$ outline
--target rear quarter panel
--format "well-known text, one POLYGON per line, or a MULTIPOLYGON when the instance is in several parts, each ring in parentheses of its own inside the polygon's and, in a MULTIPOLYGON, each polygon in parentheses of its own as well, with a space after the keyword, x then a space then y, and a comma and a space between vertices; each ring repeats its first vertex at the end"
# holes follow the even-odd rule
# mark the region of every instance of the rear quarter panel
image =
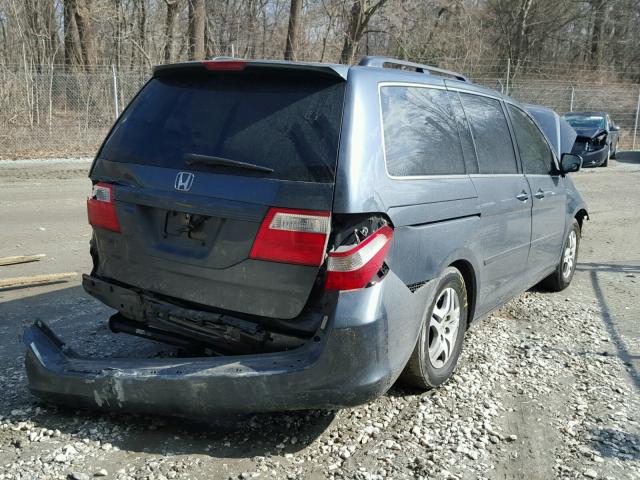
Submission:
MULTIPOLYGON (((334 201, 334 213, 385 213, 394 225, 395 231, 393 243, 388 255, 388 265, 406 286, 434 279, 449 265, 458 260, 464 260, 470 264, 475 272, 479 272, 480 239, 477 234, 479 219, 478 195, 468 175, 433 176, 392 178, 386 169, 379 96, 379 83, 390 83, 426 85, 444 88, 443 79, 422 74, 366 67, 354 67, 349 72, 334 201)), ((479 273, 475 279, 479 286, 479 273)))

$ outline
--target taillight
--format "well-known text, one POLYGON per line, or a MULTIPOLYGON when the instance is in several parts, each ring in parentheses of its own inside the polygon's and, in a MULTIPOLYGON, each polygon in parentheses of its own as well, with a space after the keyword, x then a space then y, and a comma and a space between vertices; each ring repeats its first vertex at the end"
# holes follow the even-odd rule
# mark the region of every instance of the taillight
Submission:
POLYGON ((241 71, 245 69, 246 65, 246 61, 234 60, 211 60, 207 61, 203 61, 202 64, 207 70, 216 71, 241 71))
POLYGON ((393 229, 388 226, 383 226, 360 243, 356 245, 342 248, 336 251, 329 252, 328 257, 327 272, 325 290, 351 290, 363 288, 370 283, 382 266, 393 237, 393 229))
POLYGON ((106 183, 98 183, 94 185, 92 195, 87 201, 88 220, 92 226, 102 228, 116 232, 121 232, 119 222, 117 217, 113 195, 113 186, 106 183))
POLYGON ((277 208, 270 208, 267 213, 262 223, 250 252, 250 258, 269 261, 294 264, 319 266, 323 263, 330 227, 330 212, 322 211, 300 210, 277 208))

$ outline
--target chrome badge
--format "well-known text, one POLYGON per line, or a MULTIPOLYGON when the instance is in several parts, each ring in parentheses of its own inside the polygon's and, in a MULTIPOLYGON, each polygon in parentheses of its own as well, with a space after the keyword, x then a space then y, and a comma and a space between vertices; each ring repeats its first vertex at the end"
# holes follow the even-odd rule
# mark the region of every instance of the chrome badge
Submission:
POLYGON ((183 191, 189 191, 192 186, 194 178, 194 174, 190 172, 179 172, 176 177, 174 186, 176 190, 183 191))

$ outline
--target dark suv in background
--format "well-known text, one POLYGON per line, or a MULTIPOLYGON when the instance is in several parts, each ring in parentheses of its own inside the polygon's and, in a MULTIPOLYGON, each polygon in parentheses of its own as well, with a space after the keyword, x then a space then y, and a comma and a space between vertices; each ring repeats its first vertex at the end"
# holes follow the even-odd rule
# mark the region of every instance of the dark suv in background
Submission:
POLYGON ((583 166, 606 167, 610 158, 615 158, 617 152, 619 140, 619 127, 614 124, 609 115, 605 112, 573 112, 564 114, 564 119, 572 126, 578 135, 574 144, 573 153, 579 155, 583 158, 583 166))
POLYGON ((90 173, 94 186, 88 202, 93 270, 82 279, 85 290, 117 311, 110 320, 111 329, 185 347, 192 356, 141 359, 85 358, 71 351, 40 321, 24 333, 30 391, 43 398, 83 406, 185 415, 205 415, 223 411, 256 411, 351 406, 377 398, 399 378, 423 389, 438 386, 452 376, 468 326, 540 281, 553 291, 565 288, 573 278, 586 205, 566 174, 580 169, 581 159, 566 152, 558 116, 546 109, 528 107, 472 83, 460 74, 393 59, 372 57, 355 66, 266 61, 217 60, 160 66, 115 124, 98 153, 90 173), (526 108, 549 121, 543 130, 526 108))

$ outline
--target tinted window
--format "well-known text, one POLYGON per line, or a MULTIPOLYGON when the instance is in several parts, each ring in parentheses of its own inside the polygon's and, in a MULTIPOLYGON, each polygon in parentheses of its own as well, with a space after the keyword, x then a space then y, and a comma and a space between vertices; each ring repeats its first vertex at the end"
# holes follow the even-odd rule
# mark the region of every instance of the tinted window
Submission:
POLYGON ((464 155, 467 173, 478 173, 478 163, 475 149, 473 143, 473 139, 471 135, 470 128, 462 107, 461 101, 457 92, 449 92, 449 98, 451 102, 452 109, 457 122, 459 134, 464 155))
POLYGON ((119 121, 100 154, 100 158, 118 162, 127 162, 179 169, 202 170, 292 180, 322 182, 333 182, 339 139, 345 82, 314 77, 284 77, 231 75, 205 75, 189 74, 189 77, 170 77, 153 79, 144 89, 119 121), (271 174, 235 168, 185 164, 185 155, 190 153, 218 157, 265 166, 274 170, 271 174))
MULTIPOLYGON (((555 154, 558 155, 560 150, 560 145, 563 140, 563 123, 556 113, 549 109, 542 107, 527 105, 525 111, 534 121, 548 141, 555 154)), ((568 141, 573 144, 572 140, 568 141)))
POLYGON ((517 145, 524 172, 528 174, 549 174, 553 163, 553 156, 546 140, 538 128, 527 114, 518 108, 511 105, 506 105, 512 120, 517 145))
POLYGON ((465 169, 456 122, 453 117, 446 90, 412 87, 393 87, 381 88, 382 114, 387 168, 391 176, 407 176, 457 174, 465 174, 465 169))
POLYGON ((517 173, 516 161, 510 134, 504 113, 501 106, 501 102, 495 99, 476 95, 460 93, 460 95, 471 129, 477 153, 480 173, 489 174, 508 174, 517 173))
POLYGON ((597 115, 582 115, 566 114, 565 118, 569 124, 573 127, 577 129, 604 129, 606 125, 604 117, 597 115))

